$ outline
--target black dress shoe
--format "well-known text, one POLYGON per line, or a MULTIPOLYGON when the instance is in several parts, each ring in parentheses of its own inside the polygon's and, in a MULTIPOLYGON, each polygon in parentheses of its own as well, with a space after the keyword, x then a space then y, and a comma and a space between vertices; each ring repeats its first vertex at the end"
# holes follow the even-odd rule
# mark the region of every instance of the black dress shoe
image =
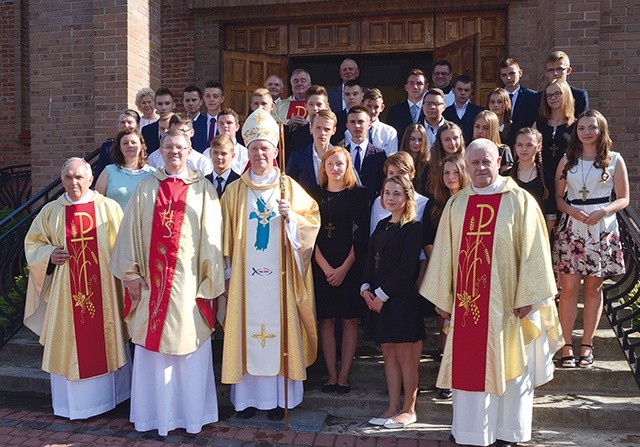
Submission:
POLYGON ((439 389, 438 392, 438 398, 443 400, 447 400, 452 398, 452 393, 451 389, 439 389))
POLYGON ((336 392, 337 384, 323 384, 321 387, 321 392, 324 393, 332 393, 336 392))
POLYGON ((341 394, 340 395, 349 393, 351 389, 350 385, 343 385, 337 384, 336 389, 337 394, 341 394))
POLYGON ((248 407, 243 410, 239 411, 236 413, 236 417, 240 419, 248 419, 252 418, 256 415, 257 409, 254 407, 248 407))
POLYGON ((269 420, 276 421, 282 420, 284 417, 284 409, 280 407, 277 407, 270 410, 268 410, 267 416, 269 420))
POLYGON ((505 441, 497 439, 496 442, 496 447, 515 447, 517 446, 517 442, 513 442, 505 441))

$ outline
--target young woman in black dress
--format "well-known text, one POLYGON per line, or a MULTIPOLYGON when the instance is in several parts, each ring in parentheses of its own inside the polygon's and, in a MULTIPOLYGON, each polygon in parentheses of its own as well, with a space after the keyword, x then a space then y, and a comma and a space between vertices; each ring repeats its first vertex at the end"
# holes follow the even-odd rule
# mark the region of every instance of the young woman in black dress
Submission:
MULTIPOLYGON (((574 101, 569 84, 561 79, 554 79, 546 84, 541 96, 540 115, 534 126, 542 135, 542 157, 544 169, 544 179, 551 198, 555 198, 555 176, 557 167, 567 148, 574 126, 574 101)), ((551 214, 556 214, 557 207, 552 199, 550 205, 551 214)))
POLYGON ((358 342, 358 319, 363 315, 365 308, 359 296, 359 282, 366 253, 369 231, 369 206, 366 188, 358 185, 349 153, 342 147, 334 146, 326 151, 322 159, 320 170, 320 188, 319 203, 321 218, 321 226, 316 242, 313 267, 317 317, 319 321, 320 342, 329 377, 321 389, 325 393, 334 392, 344 394, 350 391, 349 373, 358 342), (337 365, 335 326, 336 319, 342 319, 342 336, 340 370, 337 365))
POLYGON ((415 206, 413 185, 406 177, 396 176, 385 179, 382 189, 382 204, 392 215, 379 222, 370 240, 361 289, 361 294, 369 310, 366 314, 364 322, 366 338, 381 344, 388 395, 388 407, 380 416, 370 419, 369 423, 387 428, 402 428, 415 422, 417 418, 415 408, 418 389, 418 371, 420 352, 416 345, 421 344, 424 336, 424 327, 415 290, 415 283, 418 272, 419 254, 422 248, 422 231, 420 222, 415 219, 415 206), (404 394, 404 402, 401 407, 401 390, 404 394))
POLYGON ((519 186, 528 191, 536 200, 545 217, 548 231, 550 232, 555 223, 555 219, 554 208, 549 204, 554 199, 549 196, 549 190, 546 184, 544 176, 544 168, 542 158, 542 136, 538 130, 526 127, 519 130, 516 134, 515 144, 516 160, 511 170, 505 173, 505 175, 511 176, 519 186))

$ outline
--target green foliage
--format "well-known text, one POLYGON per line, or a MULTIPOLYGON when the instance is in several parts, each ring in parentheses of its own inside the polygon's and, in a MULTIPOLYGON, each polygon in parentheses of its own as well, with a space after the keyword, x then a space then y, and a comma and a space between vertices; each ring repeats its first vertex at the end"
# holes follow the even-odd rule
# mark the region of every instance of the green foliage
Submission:
MULTIPOLYGON (((13 280, 14 280, 13 284, 9 281, 5 286, 5 290, 8 290, 7 296, 0 295, 0 309, 4 315, 8 315, 12 317, 18 316, 24 308, 24 299, 26 292, 28 276, 28 268, 25 264, 23 268, 23 274, 14 277, 13 280)), ((3 316, 0 316, 0 327, 5 327, 9 325, 10 320, 3 316)))

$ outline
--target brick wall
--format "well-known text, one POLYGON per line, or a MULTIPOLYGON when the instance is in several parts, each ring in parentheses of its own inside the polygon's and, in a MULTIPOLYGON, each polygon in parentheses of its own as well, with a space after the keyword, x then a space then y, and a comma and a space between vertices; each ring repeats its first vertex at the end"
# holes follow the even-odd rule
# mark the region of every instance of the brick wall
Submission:
POLYGON ((182 0, 161 0, 161 46, 162 50, 161 65, 161 85, 170 89, 175 94, 177 105, 176 111, 184 111, 182 104, 182 90, 187 86, 195 83, 201 88, 205 87, 200 83, 196 83, 195 74, 194 40, 196 35, 206 31, 201 30, 194 27, 194 13, 192 9, 188 8, 182 0))
POLYGON ((67 157, 87 154, 98 146, 107 138, 113 136, 118 113, 125 108, 134 106, 135 94, 139 88, 159 82, 159 22, 160 0, 130 0, 126 2, 103 0, 84 2, 35 0, 30 2, 29 20, 30 30, 31 105, 30 109, 32 156, 39 161, 33 164, 32 170, 34 189, 41 188, 57 177, 62 163, 67 157))
POLYGON ((599 102, 598 106, 608 119, 611 127, 614 149, 623 153, 629 173, 632 205, 636 210, 640 209, 640 158, 638 150, 639 146, 640 120, 640 45, 640 1, 636 0, 621 2, 613 0, 601 0, 600 5, 599 38, 599 53, 591 55, 587 54, 586 58, 599 58, 599 75, 600 87, 598 91, 599 102))
POLYGON ((17 2, 7 0, 0 2, 0 151, 2 155, 0 159, 0 168, 16 164, 29 163, 30 159, 30 153, 28 145, 20 144, 21 133, 29 129, 24 127, 23 114, 28 112, 28 108, 25 108, 23 102, 29 96, 24 94, 25 80, 22 55, 24 54, 21 41, 22 2, 17 2))

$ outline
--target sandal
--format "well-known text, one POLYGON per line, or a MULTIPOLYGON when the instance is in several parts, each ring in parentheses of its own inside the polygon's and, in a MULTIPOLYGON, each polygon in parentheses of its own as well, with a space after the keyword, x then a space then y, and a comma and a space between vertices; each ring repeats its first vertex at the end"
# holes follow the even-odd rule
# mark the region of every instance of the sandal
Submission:
MULTIPOLYGON (((560 358, 560 364, 562 368, 573 368, 576 366, 576 362, 573 353, 572 355, 564 356, 560 358)), ((568 347, 570 347, 573 352, 573 346, 570 344, 565 344, 563 348, 568 347)))
POLYGON ((592 367, 594 362, 593 351, 594 350, 593 345, 585 344, 581 344, 581 348, 585 347, 590 349, 590 353, 587 355, 583 355, 579 356, 578 363, 578 367, 588 369, 592 367))

